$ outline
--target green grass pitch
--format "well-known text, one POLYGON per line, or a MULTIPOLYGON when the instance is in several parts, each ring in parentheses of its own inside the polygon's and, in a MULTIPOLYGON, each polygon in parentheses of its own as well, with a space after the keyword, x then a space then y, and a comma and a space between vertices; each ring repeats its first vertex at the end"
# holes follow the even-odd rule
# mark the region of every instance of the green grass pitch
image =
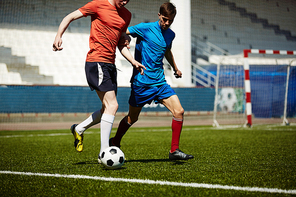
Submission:
MULTIPOLYGON (((116 170, 106 170, 102 165, 96 164, 100 146, 100 134, 99 129, 90 129, 85 133, 84 142, 84 150, 81 154, 75 151, 73 144, 73 137, 69 130, 31 131, 0 131, 0 148, 1 152, 0 163, 0 190, 1 196, 287 196, 296 195, 296 126, 274 126, 267 125, 250 128, 241 128, 219 129, 211 127, 183 127, 180 143, 180 149, 195 156, 194 160, 184 161, 168 161, 168 152, 170 148, 171 132, 170 127, 148 128, 131 128, 122 140, 121 148, 125 154, 126 161, 122 169, 116 170)), ((114 129, 110 136, 114 136, 114 129)))

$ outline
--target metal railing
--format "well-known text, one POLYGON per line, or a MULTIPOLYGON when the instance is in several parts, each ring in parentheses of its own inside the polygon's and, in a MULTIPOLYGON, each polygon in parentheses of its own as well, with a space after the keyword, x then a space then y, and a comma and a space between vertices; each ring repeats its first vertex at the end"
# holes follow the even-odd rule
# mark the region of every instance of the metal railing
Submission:
POLYGON ((210 72, 198 65, 194 63, 192 63, 192 79, 195 85, 196 83, 196 82, 204 86, 205 87, 214 87, 216 83, 216 76, 210 72))

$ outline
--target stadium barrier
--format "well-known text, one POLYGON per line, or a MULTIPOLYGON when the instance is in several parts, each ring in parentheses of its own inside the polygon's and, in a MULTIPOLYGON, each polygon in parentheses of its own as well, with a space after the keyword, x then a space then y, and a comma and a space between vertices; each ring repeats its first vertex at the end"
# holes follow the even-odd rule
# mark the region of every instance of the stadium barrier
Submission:
MULTIPOLYGON (((89 113, 97 110, 101 107, 101 103, 95 92, 92 92, 89 87, 83 86, 38 86, 8 85, 6 86, 0 86, 0 93, 1 97, 0 108, 0 113, 4 114, 25 113, 89 113)), ((214 88, 174 88, 174 89, 180 100, 185 111, 213 111, 213 107, 215 92, 214 88)), ((127 112, 129 107, 128 102, 130 91, 130 87, 119 87, 117 95, 119 107, 118 112, 127 112)), ((143 107, 143 112, 161 112, 168 111, 165 107, 159 104, 152 103, 152 104, 143 107)))

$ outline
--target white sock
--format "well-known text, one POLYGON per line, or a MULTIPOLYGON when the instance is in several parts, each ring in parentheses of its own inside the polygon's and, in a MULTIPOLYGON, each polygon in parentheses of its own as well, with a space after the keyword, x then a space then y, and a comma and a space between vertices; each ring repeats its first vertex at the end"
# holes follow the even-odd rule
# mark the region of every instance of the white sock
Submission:
POLYGON ((107 114, 103 114, 101 120, 101 143, 100 156, 102 152, 102 151, 107 148, 109 147, 109 141, 110 135, 112 128, 115 116, 107 114))
POLYGON ((76 129, 76 131, 79 135, 83 134, 84 131, 92 126, 101 122, 101 110, 99 110, 95 112, 91 115, 85 120, 76 126, 75 131, 76 129))

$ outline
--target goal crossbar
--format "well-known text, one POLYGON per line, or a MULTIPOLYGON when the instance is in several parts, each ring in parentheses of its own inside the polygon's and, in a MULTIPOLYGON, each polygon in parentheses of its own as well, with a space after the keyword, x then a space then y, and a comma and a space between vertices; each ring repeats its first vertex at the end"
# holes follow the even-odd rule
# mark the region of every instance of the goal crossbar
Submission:
MULTIPOLYGON (((247 126, 251 127, 252 125, 252 115, 251 96, 251 88, 250 79, 249 68, 249 64, 248 60, 249 54, 262 54, 281 55, 296 55, 296 51, 276 50, 271 50, 253 49, 246 49, 243 51, 244 57, 244 66, 245 82, 246 106, 247 122, 247 126)), ((284 122, 287 121, 285 116, 286 110, 284 112, 284 122)), ((289 69, 287 75, 288 76, 289 74, 289 69)), ((286 107, 286 102, 285 104, 285 109, 286 107)), ((287 95, 287 91, 286 92, 286 97, 287 95)), ((287 85, 286 88, 287 89, 287 85)))

